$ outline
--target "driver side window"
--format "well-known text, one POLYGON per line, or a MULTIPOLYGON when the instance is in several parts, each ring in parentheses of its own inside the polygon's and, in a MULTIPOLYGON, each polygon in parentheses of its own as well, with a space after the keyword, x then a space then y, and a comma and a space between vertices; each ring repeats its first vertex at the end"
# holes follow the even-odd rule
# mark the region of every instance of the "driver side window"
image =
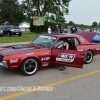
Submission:
POLYGON ((77 38, 74 38, 75 42, 75 46, 81 45, 80 44, 80 43, 77 38))
POLYGON ((67 42, 67 38, 62 38, 58 40, 54 47, 54 48, 61 49, 67 49, 68 51, 69 45, 67 42))
POLYGON ((61 49, 74 50, 76 50, 76 46, 80 45, 80 43, 77 38, 71 37, 67 37, 69 38, 63 38, 59 39, 57 43, 55 44, 54 48, 61 49))

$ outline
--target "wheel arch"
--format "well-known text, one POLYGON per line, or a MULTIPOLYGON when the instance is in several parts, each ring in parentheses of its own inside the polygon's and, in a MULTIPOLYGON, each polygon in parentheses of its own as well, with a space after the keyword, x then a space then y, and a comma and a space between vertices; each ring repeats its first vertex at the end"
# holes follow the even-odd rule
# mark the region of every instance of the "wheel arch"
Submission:
POLYGON ((93 51, 92 52, 94 56, 94 51, 91 49, 89 49, 85 52, 89 51, 93 51))
POLYGON ((38 66, 40 69, 40 63, 38 59, 39 58, 33 57, 26 57, 28 58, 24 58, 19 65, 18 71, 19 70, 22 63, 27 59, 35 59, 38 63, 39 66, 38 66))
POLYGON ((92 51, 94 57, 94 51, 91 49, 89 49, 85 52, 92 51))
POLYGON ((92 59, 93 61, 94 51, 92 49, 88 49, 86 52, 85 56, 86 58, 84 60, 84 64, 88 64, 91 63, 92 59), (86 60, 87 58, 87 53, 90 52, 92 53, 91 59, 90 56, 88 61, 86 60))

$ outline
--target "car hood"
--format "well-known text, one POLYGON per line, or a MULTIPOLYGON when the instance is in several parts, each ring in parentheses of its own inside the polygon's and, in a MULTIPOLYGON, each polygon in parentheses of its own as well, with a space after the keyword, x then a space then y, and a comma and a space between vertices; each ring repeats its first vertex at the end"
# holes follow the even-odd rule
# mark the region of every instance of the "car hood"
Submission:
POLYGON ((8 55, 21 53, 28 52, 32 52, 30 51, 37 50, 44 49, 44 47, 38 45, 24 44, 20 44, 18 45, 14 45, 10 46, 0 47, 0 54, 3 55, 8 55))
POLYGON ((91 42, 92 38, 98 34, 94 32, 77 32, 76 34, 81 36, 85 38, 87 41, 91 42))

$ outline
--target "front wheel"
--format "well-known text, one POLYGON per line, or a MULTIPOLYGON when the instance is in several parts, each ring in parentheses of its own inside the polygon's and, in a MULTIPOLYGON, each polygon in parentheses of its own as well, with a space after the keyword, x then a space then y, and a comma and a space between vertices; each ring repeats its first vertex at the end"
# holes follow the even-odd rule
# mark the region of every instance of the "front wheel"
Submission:
POLYGON ((12 36, 13 35, 9 32, 8 31, 8 36, 12 36))
POLYGON ((89 64, 93 59, 93 52, 89 50, 89 52, 88 50, 85 56, 84 62, 85 64, 89 64))
POLYGON ((23 33, 19 33, 18 36, 21 36, 22 34, 23 33))
POLYGON ((31 75, 35 74, 38 69, 39 65, 37 60, 33 58, 29 58, 24 61, 23 62, 21 65, 20 69, 21 73, 28 76, 31 75))

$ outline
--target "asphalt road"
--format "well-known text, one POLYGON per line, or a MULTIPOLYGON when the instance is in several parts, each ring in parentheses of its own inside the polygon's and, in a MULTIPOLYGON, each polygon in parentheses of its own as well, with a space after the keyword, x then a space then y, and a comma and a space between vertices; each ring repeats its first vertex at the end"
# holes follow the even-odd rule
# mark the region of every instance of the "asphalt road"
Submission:
MULTIPOLYGON (((39 69, 37 73, 31 76, 26 76, 22 75, 19 71, 10 71, 6 70, 1 67, 0 68, 0 100, 100 100, 100 55, 96 55, 98 56, 95 56, 91 64, 84 64, 83 69, 79 69, 75 68, 67 67, 65 71, 59 71, 59 67, 57 67, 51 66, 53 67, 39 69), (25 89, 30 89, 30 91, 25 91, 25 89), (41 86, 45 86, 43 87, 41 89, 41 86), (38 90, 35 89, 39 88, 38 89, 38 90), (34 90, 31 89, 33 88, 34 90)), ((5 45, 11 45, 9 44, 2 44, 5 45)), ((17 44, 19 44, 18 42, 17 44)))

